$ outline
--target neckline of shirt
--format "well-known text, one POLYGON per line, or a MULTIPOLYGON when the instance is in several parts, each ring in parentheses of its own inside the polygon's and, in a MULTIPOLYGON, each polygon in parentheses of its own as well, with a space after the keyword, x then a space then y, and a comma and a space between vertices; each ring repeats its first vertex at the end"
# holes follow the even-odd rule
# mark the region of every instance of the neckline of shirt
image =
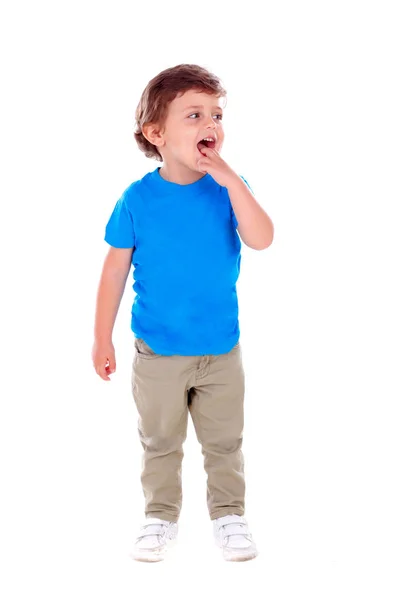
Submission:
POLYGON ((161 167, 158 167, 150 173, 151 180, 152 180, 154 185, 158 187, 162 192, 168 193, 173 192, 177 194, 186 194, 198 192, 208 188, 212 185, 213 179, 208 172, 198 180, 190 184, 180 184, 167 181, 160 175, 159 171, 161 167))

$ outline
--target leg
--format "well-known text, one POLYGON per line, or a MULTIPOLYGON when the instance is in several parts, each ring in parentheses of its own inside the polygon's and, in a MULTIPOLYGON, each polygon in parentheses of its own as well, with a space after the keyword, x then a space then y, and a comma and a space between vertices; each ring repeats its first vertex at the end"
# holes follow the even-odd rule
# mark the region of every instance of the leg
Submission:
POLYGON ((244 402, 245 380, 240 343, 238 343, 228 354, 210 356, 208 363, 194 377, 194 386, 190 391, 191 402, 189 408, 198 440, 201 444, 204 457, 204 465, 207 475, 207 503, 211 520, 230 514, 244 515, 245 500, 244 458, 241 450, 244 422, 244 402))
POLYGON ((145 516, 177 522, 182 504, 182 472, 183 446, 187 433, 188 409, 188 381, 192 376, 191 362, 190 357, 156 355, 144 341, 137 338, 135 342, 135 353, 132 372, 132 390, 138 413, 138 432, 143 451, 141 480, 145 501, 145 516))

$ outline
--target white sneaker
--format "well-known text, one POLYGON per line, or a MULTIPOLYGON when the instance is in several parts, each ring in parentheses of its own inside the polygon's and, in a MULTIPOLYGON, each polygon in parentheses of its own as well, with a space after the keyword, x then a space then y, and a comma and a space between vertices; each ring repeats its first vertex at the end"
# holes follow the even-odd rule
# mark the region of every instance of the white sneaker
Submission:
POLYGON ((244 517, 235 514, 231 514, 213 520, 214 535, 216 544, 223 550, 223 556, 225 560, 234 561, 244 561, 249 560, 257 556, 258 552, 255 544, 249 531, 247 522, 244 517))
POLYGON ((164 560, 167 548, 175 544, 177 540, 178 528, 177 523, 152 517, 147 517, 143 526, 141 526, 139 533, 135 541, 134 546, 130 553, 131 558, 141 561, 152 562, 164 560))

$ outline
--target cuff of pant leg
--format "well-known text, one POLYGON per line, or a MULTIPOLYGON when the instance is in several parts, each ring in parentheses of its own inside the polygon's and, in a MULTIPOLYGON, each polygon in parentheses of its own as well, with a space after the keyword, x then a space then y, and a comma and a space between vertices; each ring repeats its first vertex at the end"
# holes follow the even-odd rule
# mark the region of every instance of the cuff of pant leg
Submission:
POLYGON ((232 514, 235 514, 239 516, 244 516, 244 510, 240 509, 232 508, 224 508, 217 511, 216 511, 210 515, 211 520, 214 520, 218 518, 232 514))
POLYGON ((157 512, 150 512, 145 514, 146 517, 150 517, 157 518, 177 523, 180 517, 163 512, 155 511, 157 512))

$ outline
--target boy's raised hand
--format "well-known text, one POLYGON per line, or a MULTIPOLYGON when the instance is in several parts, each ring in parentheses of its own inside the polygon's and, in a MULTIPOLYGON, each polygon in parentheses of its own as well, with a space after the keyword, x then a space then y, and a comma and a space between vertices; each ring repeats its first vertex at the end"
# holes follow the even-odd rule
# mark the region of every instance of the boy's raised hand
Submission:
POLYGON ((215 149, 206 147, 201 147, 200 152, 202 155, 197 162, 199 171, 210 174, 220 186, 229 187, 232 181, 238 181, 239 177, 235 171, 231 168, 215 149))
POLYGON ((112 342, 102 342, 95 340, 92 351, 92 359, 94 367, 97 373, 103 380, 110 381, 109 375, 115 372, 116 368, 115 350, 112 342))

